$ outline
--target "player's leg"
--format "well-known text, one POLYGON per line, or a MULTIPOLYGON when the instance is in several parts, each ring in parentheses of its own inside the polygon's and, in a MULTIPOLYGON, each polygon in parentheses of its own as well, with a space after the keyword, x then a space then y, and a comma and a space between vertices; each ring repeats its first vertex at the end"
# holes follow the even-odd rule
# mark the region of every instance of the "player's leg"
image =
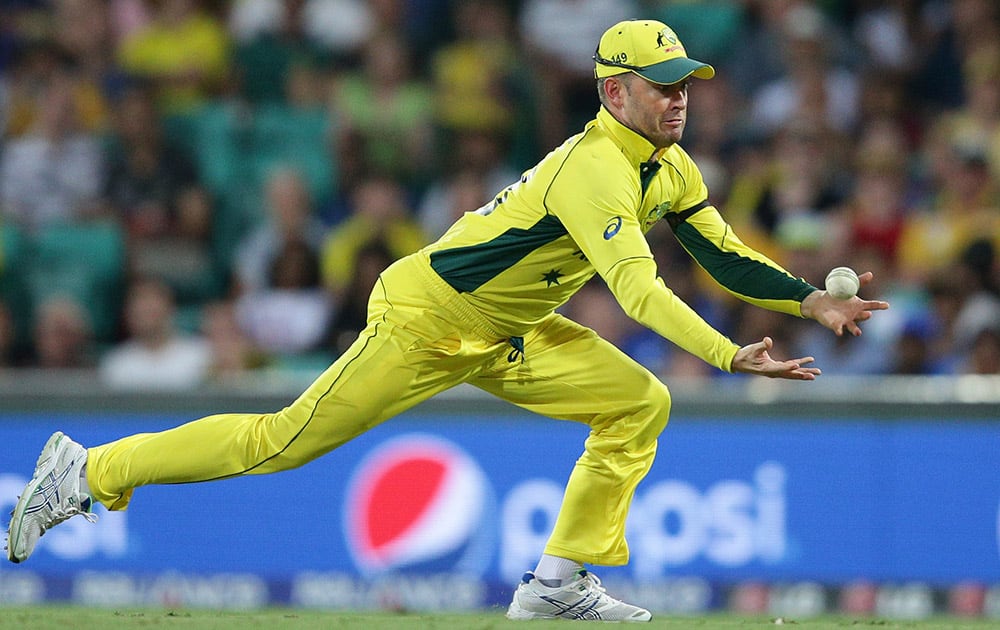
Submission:
POLYGON ((671 399, 666 386, 647 370, 591 330, 555 314, 524 340, 524 361, 473 379, 471 383, 497 396, 543 416, 580 422, 590 426, 591 430, 569 480, 564 501, 546 552, 594 564, 620 565, 628 562, 628 548, 624 537, 625 521, 636 486, 649 470, 656 452, 657 438, 667 423, 671 399))
POLYGON ((18 501, 8 534, 8 558, 18 563, 29 556, 44 531, 75 514, 85 514, 91 496, 111 509, 125 509, 135 487, 151 484, 201 482, 244 474, 273 472, 298 466, 340 445, 386 419, 463 380, 478 370, 483 357, 503 351, 500 342, 495 349, 475 335, 468 341, 456 327, 453 317, 432 300, 426 299, 407 277, 386 292, 387 283, 379 283, 370 305, 370 324, 352 347, 326 371, 288 408, 270 414, 225 414, 210 416, 161 433, 139 434, 87 450, 58 432, 43 449, 31 481, 18 501))
POLYGON ((137 434, 88 449, 87 481, 93 497, 112 510, 125 509, 135 488, 146 485, 203 482, 246 474, 268 473, 296 467, 342 444, 409 405, 416 393, 417 368, 406 364, 400 343, 406 342, 389 327, 375 325, 363 332, 356 343, 321 375, 288 407, 273 413, 230 413, 211 415, 162 432, 137 434))
MULTIPOLYGON (((664 384, 614 346, 590 330, 559 316, 552 316, 524 340, 524 361, 470 381, 483 389, 541 415, 586 423, 591 429, 582 454, 570 475, 560 513, 544 552, 549 560, 569 560, 562 567, 580 568, 577 564, 621 565, 629 561, 624 527, 635 489, 652 465, 659 435, 667 423, 671 400, 664 384)), ((649 620, 649 612, 608 597, 593 576, 584 572, 574 577, 565 575, 544 584, 529 572, 507 614, 515 618, 556 617, 592 618, 588 614, 628 621, 649 620), (575 604, 562 610, 555 601, 575 604)))
POLYGON ((476 356, 458 351, 466 345, 452 322, 423 303, 409 307, 403 296, 394 295, 392 301, 383 294, 373 297, 373 318, 354 344, 320 376, 289 406, 275 413, 212 415, 160 433, 134 435, 88 450, 87 479, 93 497, 111 509, 124 509, 134 488, 151 484, 203 482, 247 474, 264 474, 297 467, 341 445, 378 424, 442 390, 461 382, 476 368, 476 356))

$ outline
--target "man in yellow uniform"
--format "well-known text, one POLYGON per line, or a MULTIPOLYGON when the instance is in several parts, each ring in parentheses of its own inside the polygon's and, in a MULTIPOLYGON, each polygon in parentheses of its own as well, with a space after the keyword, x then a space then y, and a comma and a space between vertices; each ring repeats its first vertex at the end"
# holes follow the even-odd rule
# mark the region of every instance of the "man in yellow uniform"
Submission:
POLYGON ((816 320, 837 334, 861 334, 857 324, 888 304, 858 299, 838 300, 795 277, 739 240, 711 205, 699 169, 678 144, 685 124, 689 77, 712 78, 713 68, 688 58, 676 35, 661 22, 642 20, 619 23, 604 33, 594 59, 602 106, 595 119, 478 211, 467 213, 438 241, 390 266, 381 276, 370 297, 368 325, 354 344, 291 405, 275 413, 213 415, 158 434, 138 434, 86 450, 58 432, 45 445, 34 475, 14 511, 8 538, 8 556, 15 563, 27 558, 44 530, 76 514, 86 514, 91 497, 112 510, 125 510, 134 489, 148 484, 199 482, 292 469, 326 453, 385 420, 450 387, 466 382, 543 416, 587 423, 591 431, 567 484, 562 508, 539 564, 519 585, 506 615, 513 619, 554 618, 647 621, 650 612, 610 597, 583 564, 622 565, 629 561, 624 524, 636 486, 649 470, 670 410, 669 390, 657 378, 596 333, 554 312, 596 273, 602 277, 628 315, 720 370, 811 381, 820 373, 809 356, 781 362, 770 357, 770 337, 741 347, 713 328, 668 289, 660 278, 644 234, 659 220, 667 220, 684 248, 728 291, 758 306, 816 320))

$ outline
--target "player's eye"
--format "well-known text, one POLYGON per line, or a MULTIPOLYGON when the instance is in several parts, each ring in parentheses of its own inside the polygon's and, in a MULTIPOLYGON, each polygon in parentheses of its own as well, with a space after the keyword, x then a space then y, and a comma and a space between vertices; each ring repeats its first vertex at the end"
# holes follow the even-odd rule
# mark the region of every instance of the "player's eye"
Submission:
POLYGON ((680 92, 686 92, 690 84, 690 79, 686 79, 679 82, 671 84, 659 86, 660 91, 664 94, 668 95, 680 92))

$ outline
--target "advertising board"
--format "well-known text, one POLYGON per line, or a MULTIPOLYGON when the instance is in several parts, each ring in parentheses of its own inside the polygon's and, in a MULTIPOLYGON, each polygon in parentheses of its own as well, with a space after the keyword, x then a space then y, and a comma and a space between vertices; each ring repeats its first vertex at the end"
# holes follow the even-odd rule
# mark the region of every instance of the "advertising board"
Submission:
MULTIPOLYGON (((442 608, 470 608, 504 602, 522 573, 534 566, 556 514, 565 482, 586 436, 586 427, 518 414, 437 416, 413 411, 294 471, 208 483, 141 488, 126 513, 100 510, 96 525, 76 518, 48 532, 27 564, 0 567, 0 600, 67 599, 91 603, 161 603, 175 600, 205 606, 280 603, 342 607, 413 605, 406 597, 442 608)), ((596 568, 607 583, 641 587, 672 582, 678 594, 711 606, 711 593, 697 585, 806 582, 839 585, 859 582, 939 585, 1000 583, 1000 488, 995 457, 1000 450, 1000 430, 989 422, 812 418, 743 421, 675 416, 661 438, 657 460, 637 492, 628 526, 631 561, 626 567, 596 568)), ((6 519, 48 434, 57 427, 84 444, 97 444, 130 433, 166 429, 188 419, 150 414, 106 417, 0 415, 0 511, 6 519)))

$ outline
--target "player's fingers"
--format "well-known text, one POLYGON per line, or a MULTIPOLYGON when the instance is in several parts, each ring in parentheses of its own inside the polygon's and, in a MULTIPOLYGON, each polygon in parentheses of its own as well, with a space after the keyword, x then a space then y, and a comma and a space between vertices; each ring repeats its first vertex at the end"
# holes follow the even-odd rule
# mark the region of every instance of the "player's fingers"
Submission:
POLYGON ((770 337, 764 337, 762 340, 749 345, 750 355, 759 361, 765 358, 769 349, 773 346, 773 342, 770 337))
POLYGON ((873 274, 870 270, 864 273, 859 275, 858 278, 861 285, 863 286, 869 283, 873 280, 873 274))
POLYGON ((782 378, 794 380, 813 380, 822 372, 817 368, 813 368, 793 367, 795 368, 783 371, 778 374, 782 378))

